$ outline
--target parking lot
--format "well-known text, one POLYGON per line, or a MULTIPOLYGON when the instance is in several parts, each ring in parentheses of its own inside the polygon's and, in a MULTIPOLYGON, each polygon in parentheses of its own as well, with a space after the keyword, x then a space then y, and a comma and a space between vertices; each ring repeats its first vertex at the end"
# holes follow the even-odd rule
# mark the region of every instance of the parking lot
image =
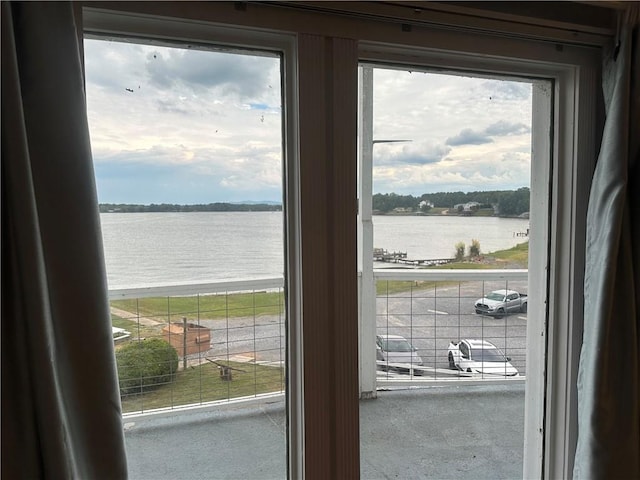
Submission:
MULTIPOLYGON (((511 359, 511 363, 516 367, 521 375, 526 375, 526 345, 527 313, 515 313, 499 318, 475 314, 474 302, 488 292, 505 287, 505 282, 461 282, 455 285, 448 285, 425 289, 416 288, 406 292, 377 296, 376 305, 376 334, 390 334, 404 336, 416 348, 426 367, 445 371, 449 367, 447 355, 450 342, 466 338, 487 340, 492 343, 511 359)), ((514 281, 508 283, 508 288, 527 294, 526 281, 514 281)))

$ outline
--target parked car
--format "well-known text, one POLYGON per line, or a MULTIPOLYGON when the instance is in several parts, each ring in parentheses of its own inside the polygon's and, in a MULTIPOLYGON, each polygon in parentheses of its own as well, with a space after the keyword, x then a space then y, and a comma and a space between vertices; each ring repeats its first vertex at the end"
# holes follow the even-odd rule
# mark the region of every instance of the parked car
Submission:
POLYGON ((457 342, 451 341, 448 348, 448 359, 450 368, 469 373, 475 373, 487 375, 514 376, 518 376, 519 372, 510 362, 510 358, 505 356, 496 346, 489 342, 484 340, 468 339, 463 339, 457 342))
MULTIPOLYGON (((423 361, 417 352, 417 350, 405 337, 397 335, 377 335, 376 340, 376 356, 378 361, 385 362, 381 365, 383 370, 392 369, 403 371, 409 371, 408 367, 401 364, 409 364, 413 367, 423 365, 423 361)), ((423 372, 414 371, 414 374, 419 374, 423 372)))
POLYGON ((510 313, 527 312, 527 307, 528 299, 527 294, 523 294, 512 290, 502 289, 493 291, 475 302, 475 312, 478 314, 493 316, 496 318, 501 318, 505 315, 510 313))

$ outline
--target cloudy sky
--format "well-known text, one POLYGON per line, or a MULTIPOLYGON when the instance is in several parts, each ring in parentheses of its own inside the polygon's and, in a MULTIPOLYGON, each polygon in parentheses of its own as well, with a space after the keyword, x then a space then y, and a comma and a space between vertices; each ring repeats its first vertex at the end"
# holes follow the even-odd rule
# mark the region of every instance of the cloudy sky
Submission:
MULTIPOLYGON (((282 200, 280 63, 278 57, 243 55, 86 39, 87 103, 99 201, 103 203, 197 203, 282 200)), ((374 139, 408 139, 412 142, 399 144, 379 143, 374 146, 374 193, 419 194, 440 191, 513 189, 529 185, 531 108, 531 84, 378 68, 374 74, 374 139)))

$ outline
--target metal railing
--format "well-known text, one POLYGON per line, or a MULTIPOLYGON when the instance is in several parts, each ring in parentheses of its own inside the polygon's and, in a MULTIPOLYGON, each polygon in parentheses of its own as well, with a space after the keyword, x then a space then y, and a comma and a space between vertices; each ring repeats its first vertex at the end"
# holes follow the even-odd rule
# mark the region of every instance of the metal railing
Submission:
POLYGON ((284 391, 285 313, 282 277, 254 280, 113 290, 109 292, 114 331, 121 328, 130 333, 128 341, 115 344, 124 413, 140 413, 180 408, 191 408, 280 394, 284 391), (162 339, 174 348, 163 351, 147 352, 152 339, 162 339))
MULTIPOLYGON (((109 291, 115 339, 127 334, 125 339, 114 342, 119 369, 123 413, 136 415, 189 408, 215 407, 221 404, 282 395, 285 388, 285 309, 282 277, 254 280, 113 290, 109 291), (131 354, 126 350, 138 350, 151 339, 162 339, 173 347, 169 356, 152 357, 147 368, 128 368, 126 363, 131 354)), ((379 347, 376 365, 378 387, 411 386, 455 381, 464 383, 523 380, 526 373, 526 312, 517 312, 500 317, 480 315, 475 312, 474 302, 490 291, 504 289, 527 293, 527 270, 472 270, 376 269, 376 334, 380 339, 392 335, 404 337, 417 351, 393 355, 379 347), (489 371, 458 357, 459 363, 449 361, 449 347, 464 339, 489 342, 506 355, 519 376, 513 376, 504 363, 489 371)))

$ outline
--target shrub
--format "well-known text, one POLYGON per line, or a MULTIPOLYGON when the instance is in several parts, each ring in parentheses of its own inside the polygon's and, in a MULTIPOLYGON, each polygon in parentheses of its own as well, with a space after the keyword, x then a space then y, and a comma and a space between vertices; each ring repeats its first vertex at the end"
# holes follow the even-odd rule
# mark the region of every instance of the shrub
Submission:
POLYGON ((173 375, 177 370, 179 361, 177 352, 169 343, 161 339, 155 338, 126 344, 116 352, 116 359, 121 396, 136 393, 143 393, 155 387, 169 383, 173 380, 173 375))
POLYGON ((465 250, 465 246, 464 242, 459 242, 455 244, 455 260, 459 261, 463 259, 464 258, 465 250))
POLYGON ((471 244, 469 248, 469 255, 472 257, 478 257, 480 254, 480 244, 479 240, 475 239, 471 239, 471 244))

